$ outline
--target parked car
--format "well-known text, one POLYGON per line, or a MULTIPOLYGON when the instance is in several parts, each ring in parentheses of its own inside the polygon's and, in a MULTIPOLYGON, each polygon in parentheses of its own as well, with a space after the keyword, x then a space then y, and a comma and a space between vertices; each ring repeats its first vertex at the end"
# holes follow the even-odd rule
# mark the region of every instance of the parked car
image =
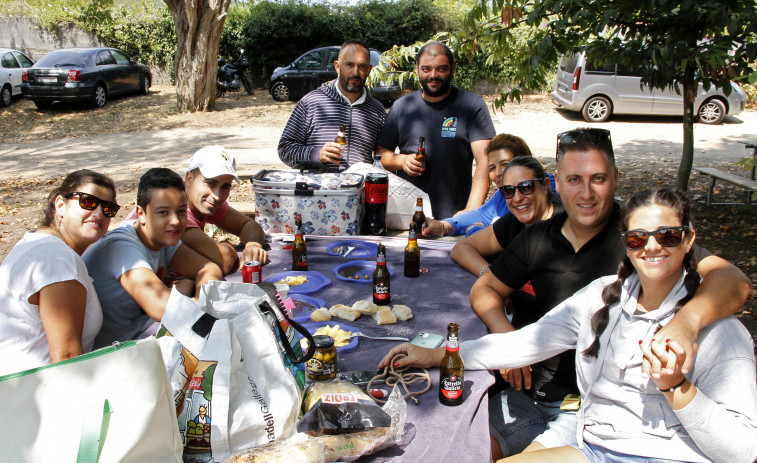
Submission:
POLYGON ((32 67, 34 62, 23 53, 17 50, 5 48, 0 48, 0 106, 9 106, 13 97, 21 95, 22 73, 24 69, 32 67))
MULTIPOLYGON (((322 84, 337 78, 337 73, 333 64, 338 58, 340 46, 329 46, 308 51, 286 67, 279 67, 274 70, 269 81, 269 90, 272 96, 276 101, 297 100, 322 84)), ((396 80, 391 86, 387 86, 385 81, 378 85, 368 88, 372 95, 378 100, 389 103, 402 96, 402 90, 396 80)), ((380 52, 372 49, 370 53, 370 59, 373 66, 379 65, 380 59, 380 52)))
POLYGON ((149 67, 138 63, 121 51, 113 48, 68 48, 51 51, 43 57, 31 68, 23 71, 22 92, 25 98, 30 99, 40 108, 48 107, 54 101, 81 101, 88 102, 94 107, 102 107, 111 96, 137 92, 148 94, 152 79, 149 67))
MULTIPOLYGON (((559 106, 572 111, 579 111, 587 122, 604 122, 614 114, 669 115, 683 115, 683 98, 681 93, 672 88, 661 89, 650 89, 649 85, 640 86, 642 72, 629 70, 623 65, 613 65, 597 68, 587 58, 585 52, 561 57, 554 89, 551 95, 554 103, 559 106)), ((713 85, 707 91, 700 82, 694 106, 694 112, 700 122, 707 124, 720 124, 727 115, 737 115, 745 109, 746 95, 736 83, 731 83, 732 87, 730 95, 726 96, 722 89, 716 89, 713 85)))

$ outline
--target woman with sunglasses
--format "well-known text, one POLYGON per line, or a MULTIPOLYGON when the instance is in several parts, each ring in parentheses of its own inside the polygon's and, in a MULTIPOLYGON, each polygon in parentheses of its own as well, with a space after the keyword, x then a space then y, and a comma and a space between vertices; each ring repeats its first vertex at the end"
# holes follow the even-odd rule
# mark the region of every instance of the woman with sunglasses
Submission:
POLYGON ((115 186, 110 178, 90 170, 78 170, 67 175, 60 186, 50 193, 40 228, 26 233, 10 252, 0 266, 0 375, 11 373, 61 361, 90 351, 103 319, 101 307, 85 266, 80 256, 93 243, 103 237, 119 208, 115 201, 115 186))
MULTIPOLYGON (((639 192, 629 200, 622 214, 623 239, 627 252, 617 274, 596 280, 553 309, 537 322, 514 332, 492 335, 461 344, 460 351, 467 369, 510 368, 532 364, 569 349, 577 349, 576 368, 582 404, 578 417, 578 445, 540 450, 511 457, 505 461, 614 462, 753 462, 757 457, 757 393, 754 347, 750 334, 737 319, 729 317, 716 322, 699 332, 698 349, 691 368, 684 375, 682 367, 686 354, 678 342, 655 338, 656 334, 694 294, 700 282, 692 249, 695 238, 688 199, 676 189, 639 192), (641 370, 645 353, 661 364, 660 372, 647 378, 641 370)), ((438 365, 445 352, 404 344, 392 350, 380 363, 381 368, 397 353, 408 354, 394 366, 416 365, 431 366, 438 365)))
POLYGON ((489 260, 500 253, 523 228, 536 222, 550 218, 563 210, 559 197, 552 192, 550 178, 539 161, 532 157, 516 157, 510 161, 504 172, 498 193, 506 200, 510 213, 483 230, 456 243, 451 252, 452 259, 462 267, 477 276, 481 276, 489 267, 489 260))
MULTIPOLYGON (((507 202, 499 190, 502 186, 504 172, 509 162, 515 157, 524 156, 533 157, 527 143, 522 138, 509 134, 499 134, 492 139, 487 147, 488 165, 489 178, 496 191, 486 203, 477 209, 465 212, 454 217, 441 220, 427 219, 423 235, 431 236, 459 235, 464 234, 470 236, 488 226, 506 215, 509 211, 507 202)), ((554 177, 550 175, 550 187, 554 192, 554 177)))

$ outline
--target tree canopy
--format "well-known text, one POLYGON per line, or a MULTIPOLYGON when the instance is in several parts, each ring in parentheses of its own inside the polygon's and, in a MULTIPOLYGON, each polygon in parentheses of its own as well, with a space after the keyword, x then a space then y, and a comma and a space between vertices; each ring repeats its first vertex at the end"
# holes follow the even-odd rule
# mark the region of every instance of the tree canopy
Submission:
MULTIPOLYGON (((507 99, 519 99, 525 90, 545 89, 560 55, 584 51, 597 66, 623 64, 642 73, 642 83, 658 89, 673 87, 681 92, 684 105, 684 143, 677 183, 677 188, 686 189, 693 161, 693 103, 699 83, 708 88, 713 85, 729 93, 731 79, 746 78, 753 82, 757 80, 753 67, 757 57, 757 14, 754 0, 479 0, 469 13, 461 30, 450 35, 446 41, 459 56, 484 56, 489 64, 510 60, 512 77, 510 90, 502 94, 495 104, 497 108, 507 99)), ((401 67, 411 62, 415 47, 396 47, 389 56, 401 67)))

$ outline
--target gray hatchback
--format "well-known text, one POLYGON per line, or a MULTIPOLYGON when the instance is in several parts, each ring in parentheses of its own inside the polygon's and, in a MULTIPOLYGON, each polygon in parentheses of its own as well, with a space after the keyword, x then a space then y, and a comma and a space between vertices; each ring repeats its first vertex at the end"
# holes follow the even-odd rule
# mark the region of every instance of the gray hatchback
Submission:
MULTIPOLYGON (((622 65, 611 65, 601 68, 597 68, 587 61, 585 52, 561 57, 554 89, 551 95, 553 101, 556 105, 572 111, 580 111, 585 120, 591 122, 605 122, 613 114, 659 115, 683 115, 682 95, 670 88, 660 90, 641 85, 641 73, 629 70, 622 65)), ((737 84, 731 82, 732 90, 728 96, 720 89, 713 87, 706 91, 700 83, 694 105, 694 112, 700 122, 707 124, 720 124, 727 115, 737 115, 745 109, 746 95, 737 84)))

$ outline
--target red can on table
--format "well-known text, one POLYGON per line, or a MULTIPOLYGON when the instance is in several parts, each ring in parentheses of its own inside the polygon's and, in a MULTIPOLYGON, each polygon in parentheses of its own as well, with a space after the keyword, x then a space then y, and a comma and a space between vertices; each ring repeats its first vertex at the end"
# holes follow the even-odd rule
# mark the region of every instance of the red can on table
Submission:
POLYGON ((260 261, 249 261, 245 262, 242 268, 243 282, 247 283, 258 284, 262 281, 262 267, 260 261))

